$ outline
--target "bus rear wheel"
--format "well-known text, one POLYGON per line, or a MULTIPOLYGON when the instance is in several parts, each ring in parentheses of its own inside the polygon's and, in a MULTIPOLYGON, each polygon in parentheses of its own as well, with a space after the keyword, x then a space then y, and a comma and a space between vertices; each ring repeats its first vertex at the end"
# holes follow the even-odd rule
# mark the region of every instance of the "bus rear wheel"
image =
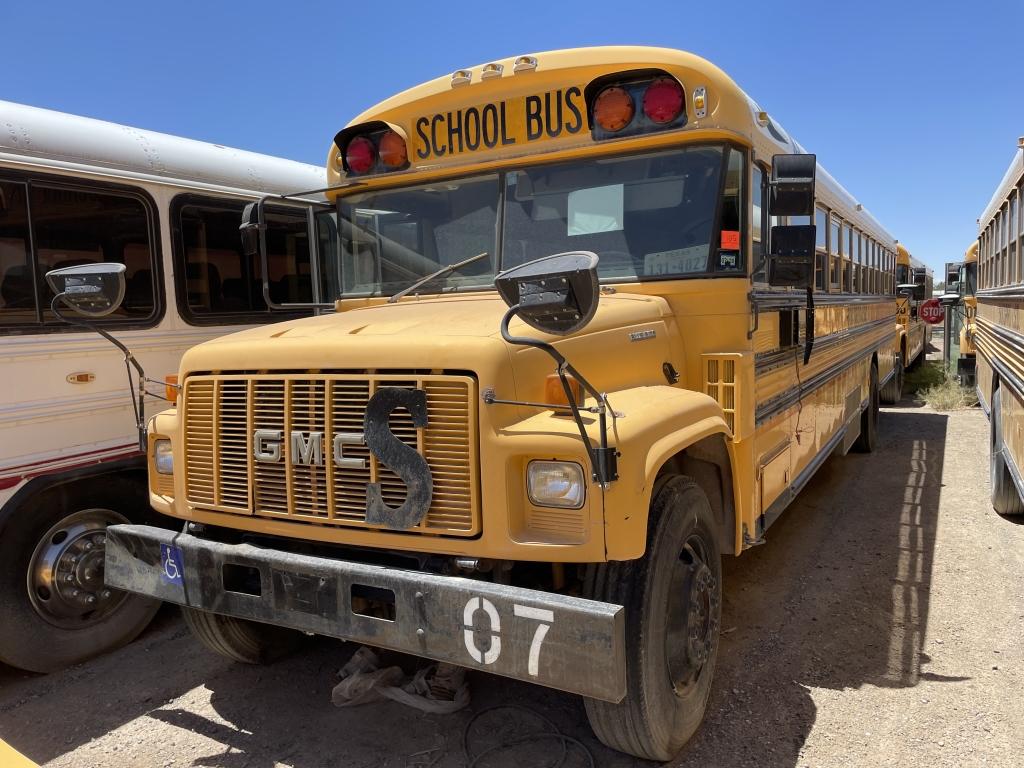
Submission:
POLYGON ((1005 448, 1002 437, 1001 402, 1001 390, 997 388, 993 394, 990 419, 990 461, 991 501, 993 508, 998 514, 1006 516, 1018 516, 1024 514, 1024 503, 1014 482, 1004 454, 1005 448))
POLYGON ((692 479, 678 476, 665 483, 651 505, 646 554, 640 560, 598 564, 588 575, 586 592, 592 597, 625 606, 627 696, 616 704, 586 698, 585 707, 593 731, 602 742, 612 748, 644 759, 671 760, 699 727, 707 705, 718 651, 721 609, 721 561, 715 521, 706 495, 692 479))
POLYGON ((110 479, 57 493, 45 492, 16 511, 0 535, 0 661, 30 672, 48 673, 80 662, 123 645, 135 638, 149 623, 160 606, 160 601, 106 587, 103 581, 106 526, 128 522, 126 504, 133 498, 131 486, 110 479))
POLYGON ((861 414, 860 425, 860 434, 853 444, 852 449, 859 453, 870 453, 874 451, 877 443, 880 393, 878 383, 878 371, 877 366, 873 361, 870 368, 868 405, 861 414))
POLYGON ((901 400, 904 383, 904 375, 903 358, 902 354, 897 353, 894 360, 894 373, 887 383, 882 389, 880 395, 881 402, 888 405, 895 405, 901 400))

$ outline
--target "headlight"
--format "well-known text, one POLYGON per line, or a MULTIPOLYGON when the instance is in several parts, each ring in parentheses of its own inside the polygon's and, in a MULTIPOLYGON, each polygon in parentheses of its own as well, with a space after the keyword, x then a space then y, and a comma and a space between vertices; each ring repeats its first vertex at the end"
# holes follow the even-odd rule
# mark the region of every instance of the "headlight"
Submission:
POLYGON ((528 466, 527 475, 527 487, 530 500, 538 506, 578 509, 582 507, 585 499, 585 484, 583 467, 573 462, 531 461, 528 466))
POLYGON ((173 458, 170 440, 164 439, 154 440, 153 446, 154 452, 154 462, 157 473, 168 475, 173 474, 173 458))

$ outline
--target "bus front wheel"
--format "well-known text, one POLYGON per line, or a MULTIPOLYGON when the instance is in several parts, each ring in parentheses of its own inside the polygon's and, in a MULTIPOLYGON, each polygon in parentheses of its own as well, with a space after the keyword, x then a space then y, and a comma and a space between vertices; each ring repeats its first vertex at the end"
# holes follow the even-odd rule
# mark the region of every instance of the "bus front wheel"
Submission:
POLYGON ((676 476, 661 488, 651 505, 646 554, 639 560, 597 564, 587 576, 587 595, 625 607, 627 696, 618 704, 585 699, 586 714, 597 737, 611 748, 646 759, 667 760, 672 758, 700 726, 709 698, 719 643, 722 585, 721 565, 716 523, 706 495, 693 480, 676 476))
POLYGON ((997 388, 993 394, 990 419, 990 460, 991 502, 995 511, 1001 515, 1016 516, 1024 514, 1024 506, 1005 459, 1005 448, 1002 437, 1001 400, 1001 390, 997 388))

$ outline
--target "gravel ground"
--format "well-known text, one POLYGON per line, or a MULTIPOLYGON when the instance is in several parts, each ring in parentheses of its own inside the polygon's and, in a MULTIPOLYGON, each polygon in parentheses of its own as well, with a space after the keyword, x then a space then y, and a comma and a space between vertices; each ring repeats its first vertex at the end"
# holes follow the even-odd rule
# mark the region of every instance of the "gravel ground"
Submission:
MULTIPOLYGON (((941 414, 905 401, 902 407, 882 411, 880 448, 875 454, 831 460, 767 535, 767 544, 726 561, 722 647, 710 709, 702 729, 673 764, 679 766, 1018 766, 1023 764, 1024 616, 1024 526, 994 515, 988 503, 987 422, 980 409, 941 414)), ((472 707, 452 716, 424 715, 390 702, 341 711, 330 704, 330 691, 353 646, 317 639, 307 652, 263 668, 237 666, 203 651, 189 636, 175 610, 166 607, 143 637, 126 649, 59 674, 34 677, 0 666, 0 737, 36 761, 56 768, 90 766, 215 766, 219 768, 346 766, 464 766, 463 737, 473 715, 492 707, 513 706, 481 714, 468 731, 473 756, 513 735, 538 735, 519 747, 489 755, 479 766, 550 766, 562 755, 560 742, 540 736, 549 726, 528 709, 584 743, 600 766, 647 765, 604 748, 590 735, 579 699, 480 673, 471 675, 472 707)), ((565 755, 564 768, 587 765, 583 752, 572 746, 565 755)))

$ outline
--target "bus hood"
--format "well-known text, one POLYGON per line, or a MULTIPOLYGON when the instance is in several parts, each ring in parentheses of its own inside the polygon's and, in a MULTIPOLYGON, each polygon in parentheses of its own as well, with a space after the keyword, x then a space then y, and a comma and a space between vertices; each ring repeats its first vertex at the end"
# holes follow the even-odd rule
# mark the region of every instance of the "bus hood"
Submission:
MULTIPOLYGON (((477 372, 483 386, 489 386, 508 374, 510 364, 517 374, 537 371, 542 386, 544 377, 554 369, 549 356, 532 348, 508 345, 500 336, 500 321, 507 308, 495 293, 404 300, 395 304, 377 304, 319 316, 252 328, 204 343, 188 351, 182 361, 182 375, 192 372, 368 370, 456 370, 477 372)), ((662 363, 671 362, 680 370, 683 361, 670 353, 666 325, 671 315, 667 302, 659 297, 622 293, 602 296, 591 324, 573 336, 561 338, 537 333, 516 318, 510 323, 511 334, 551 340, 596 385, 611 389, 645 358, 652 358, 642 378, 649 384, 662 376, 662 363)))

